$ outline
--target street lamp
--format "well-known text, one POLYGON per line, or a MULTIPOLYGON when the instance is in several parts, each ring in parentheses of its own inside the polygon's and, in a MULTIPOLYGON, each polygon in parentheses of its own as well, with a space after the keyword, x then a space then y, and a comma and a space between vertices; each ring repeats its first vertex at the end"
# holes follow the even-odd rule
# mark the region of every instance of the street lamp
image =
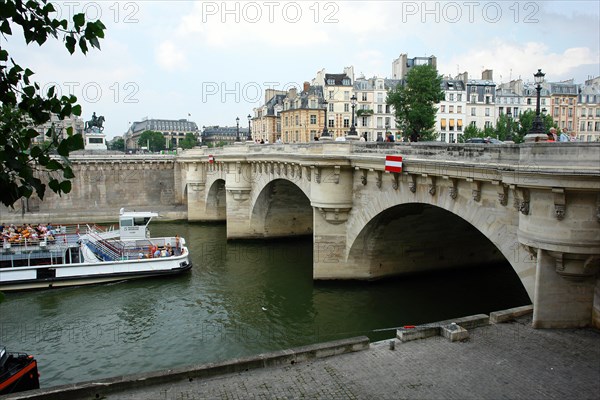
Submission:
POLYGON ((512 128, 512 114, 510 106, 509 108, 508 106, 506 116, 507 114, 507 134, 505 138, 505 142, 510 143, 514 143, 512 136, 511 130, 512 128))
POLYGON ((358 140, 358 135, 356 131, 355 124, 355 110, 357 99, 354 93, 350 99, 351 100, 352 114, 352 122, 350 130, 348 135, 348 139, 354 140, 358 140))
POLYGON ((547 136, 545 133, 545 126, 540 114, 540 100, 542 85, 544 78, 545 74, 541 72, 541 69, 538 69, 537 73, 534 74, 534 79, 535 79, 537 95, 536 106, 536 116, 531 129, 525 137, 525 142, 535 142, 537 137, 538 139, 543 141, 547 140, 547 136))
POLYGON ((236 117, 236 142, 240 142, 239 127, 239 117, 236 117))
POLYGON ((250 114, 247 116, 248 120, 248 131, 247 142, 253 142, 251 128, 251 118, 252 118, 250 114))
POLYGON ((324 125, 320 140, 331 140, 331 137, 327 127, 328 121, 327 119, 328 103, 324 98, 322 103, 324 106, 324 125))

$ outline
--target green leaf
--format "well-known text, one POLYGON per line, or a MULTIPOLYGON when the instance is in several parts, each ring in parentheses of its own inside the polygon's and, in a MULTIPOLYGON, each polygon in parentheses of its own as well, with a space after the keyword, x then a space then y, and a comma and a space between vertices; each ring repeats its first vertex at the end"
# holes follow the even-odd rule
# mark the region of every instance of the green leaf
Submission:
POLYGON ((80 28, 85 24, 85 14, 83 13, 78 13, 73 16, 73 21, 75 26, 75 30, 79 32, 80 28))
POLYGON ((62 169, 62 164, 56 160, 50 160, 46 166, 46 170, 47 169, 51 171, 54 171, 62 169))
POLYGON ((71 182, 69 180, 65 180, 60 183, 60 188, 64 194, 69 193, 70 193, 72 186, 71 182))

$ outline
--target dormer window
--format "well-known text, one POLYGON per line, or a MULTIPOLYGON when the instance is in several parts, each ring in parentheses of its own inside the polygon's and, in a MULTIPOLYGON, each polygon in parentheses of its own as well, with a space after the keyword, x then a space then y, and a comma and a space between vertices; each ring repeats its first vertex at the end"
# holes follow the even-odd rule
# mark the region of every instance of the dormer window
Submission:
POLYGON ((350 85, 350 79, 348 78, 344 78, 342 82, 343 82, 343 85, 350 85))
POLYGON ((330 78, 331 79, 327 79, 327 84, 330 85, 335 85, 335 80, 330 78))

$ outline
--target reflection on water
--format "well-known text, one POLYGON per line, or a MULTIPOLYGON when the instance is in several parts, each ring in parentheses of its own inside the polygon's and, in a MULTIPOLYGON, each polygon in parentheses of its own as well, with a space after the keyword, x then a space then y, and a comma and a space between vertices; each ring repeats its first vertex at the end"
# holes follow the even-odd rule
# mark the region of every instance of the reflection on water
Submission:
POLYGON ((152 226, 154 235, 181 235, 187 239, 194 265, 191 273, 173 278, 142 280, 103 285, 9 294, 0 306, 0 341, 10 349, 31 352, 39 359, 43 387, 192 364, 210 362, 329 340, 366 334, 374 341, 394 336, 394 327, 423 323, 528 304, 529 299, 513 271, 507 265, 491 266, 376 282, 312 282, 312 244, 310 238, 272 242, 226 242, 225 226, 181 223, 163 223, 152 226))

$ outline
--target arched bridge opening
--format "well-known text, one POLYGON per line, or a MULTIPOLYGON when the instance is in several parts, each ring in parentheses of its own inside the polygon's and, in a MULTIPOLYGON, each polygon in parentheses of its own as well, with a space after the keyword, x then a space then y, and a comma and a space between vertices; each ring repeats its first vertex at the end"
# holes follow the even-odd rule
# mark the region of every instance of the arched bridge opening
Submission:
POLYGON ((409 275, 442 271, 460 270, 464 271, 471 267, 478 268, 502 268, 506 271, 501 275, 511 282, 498 282, 498 285, 512 288, 511 292, 521 299, 528 298, 524 286, 508 260, 488 238, 467 221, 445 209, 425 203, 405 203, 384 210, 367 223, 354 242, 349 253, 348 260, 350 264, 361 264, 368 266, 371 276, 375 277, 409 275))
POLYGON ((253 205, 250 225, 254 231, 254 237, 272 238, 313 235, 313 209, 309 199, 297 185, 285 179, 277 179, 270 182, 262 189, 253 205))

